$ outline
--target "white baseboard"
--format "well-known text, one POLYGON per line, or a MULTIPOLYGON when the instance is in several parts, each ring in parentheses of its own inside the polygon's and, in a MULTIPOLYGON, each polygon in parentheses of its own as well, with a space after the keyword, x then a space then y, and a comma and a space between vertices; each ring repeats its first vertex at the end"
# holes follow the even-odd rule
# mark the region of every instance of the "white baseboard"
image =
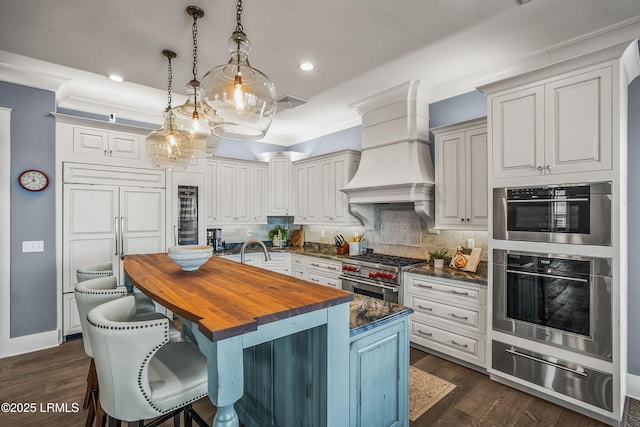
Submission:
POLYGON ((640 400, 640 375, 636 375, 628 373, 627 376, 627 396, 635 399, 640 400))
POLYGON ((0 347, 0 358, 8 357, 54 347, 59 345, 58 330, 54 330, 41 333, 13 338, 5 339, 0 347))

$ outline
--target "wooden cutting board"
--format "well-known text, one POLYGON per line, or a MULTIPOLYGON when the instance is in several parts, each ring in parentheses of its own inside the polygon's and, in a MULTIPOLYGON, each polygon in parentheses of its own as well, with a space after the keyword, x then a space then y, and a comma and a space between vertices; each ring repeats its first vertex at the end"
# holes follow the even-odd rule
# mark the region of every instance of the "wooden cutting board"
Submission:
POLYGON ((300 229, 292 230, 291 232, 290 245, 293 247, 303 247, 304 245, 304 231, 301 225, 300 229))

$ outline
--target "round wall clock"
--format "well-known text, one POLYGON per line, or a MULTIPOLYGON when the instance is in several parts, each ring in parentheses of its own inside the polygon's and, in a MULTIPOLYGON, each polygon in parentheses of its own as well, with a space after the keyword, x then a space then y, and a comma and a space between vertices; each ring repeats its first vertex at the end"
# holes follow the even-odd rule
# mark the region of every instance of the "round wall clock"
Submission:
POLYGON ((21 173, 19 177, 19 183, 21 187, 29 191, 42 191, 47 187, 49 183, 49 179, 47 175, 43 172, 38 170, 26 170, 21 173))

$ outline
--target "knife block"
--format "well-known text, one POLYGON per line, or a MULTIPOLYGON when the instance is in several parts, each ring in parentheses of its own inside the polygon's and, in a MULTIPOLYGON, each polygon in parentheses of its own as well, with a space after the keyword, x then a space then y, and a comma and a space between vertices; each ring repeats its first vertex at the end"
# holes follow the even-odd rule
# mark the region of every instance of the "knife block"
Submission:
POLYGON ((336 248, 337 252, 337 255, 349 255, 349 245, 346 241, 343 245, 344 246, 338 247, 336 248))

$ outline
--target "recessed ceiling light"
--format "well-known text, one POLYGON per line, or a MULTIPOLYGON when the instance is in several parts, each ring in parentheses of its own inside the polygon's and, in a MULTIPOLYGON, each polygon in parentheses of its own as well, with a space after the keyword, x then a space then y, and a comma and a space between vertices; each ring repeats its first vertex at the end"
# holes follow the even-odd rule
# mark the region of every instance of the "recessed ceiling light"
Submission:
POLYGON ((310 62, 304 62, 299 65, 299 69, 303 71, 310 71, 314 69, 314 64, 310 62))
POLYGON ((122 76, 115 74, 111 74, 107 76, 109 79, 115 82, 124 82, 124 78, 122 76))

